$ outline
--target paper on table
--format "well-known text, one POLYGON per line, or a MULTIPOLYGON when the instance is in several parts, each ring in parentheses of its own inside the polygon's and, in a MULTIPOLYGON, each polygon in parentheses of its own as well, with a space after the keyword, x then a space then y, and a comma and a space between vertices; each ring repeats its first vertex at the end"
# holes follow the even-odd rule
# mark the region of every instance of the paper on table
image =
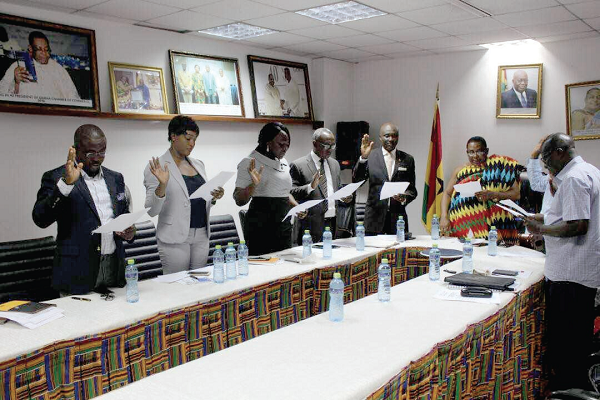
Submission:
POLYGON ((504 199, 506 200, 500 200, 500 203, 513 209, 519 212, 525 216, 533 216, 534 214, 528 212, 521 207, 513 201, 509 199, 504 199))
POLYGON ((131 226, 136 222, 144 215, 145 215, 150 208, 146 208, 146 209, 138 211, 134 213, 127 213, 119 215, 118 217, 101 226, 91 233, 103 233, 120 232, 125 230, 131 226))
POLYGON ((384 182, 383 186, 380 193, 380 200, 386 199, 398 194, 403 194, 409 186, 410 182, 384 182))
POLYGON ((351 183, 345 186, 329 196, 327 199, 329 201, 339 200, 345 197, 347 197, 353 194, 364 182, 364 180, 356 183, 351 183))
POLYGON ((216 176, 198 188, 195 192, 190 195, 190 199, 202 198, 208 201, 212 200, 212 196, 210 193, 217 188, 224 186, 227 181, 236 173, 234 172, 226 171, 222 171, 216 176))
POLYGON ((175 282, 184 278, 188 275, 188 271, 181 271, 179 272, 173 273, 165 275, 160 275, 154 278, 153 280, 157 282, 166 283, 170 283, 175 282))
POLYGON ((468 197, 473 197, 477 192, 482 191, 482 188, 479 180, 475 181, 469 182, 462 184, 458 184, 454 185, 454 189, 455 191, 460 193, 461 197, 465 198, 468 197))
POLYGON ((323 201, 324 201, 324 199, 320 199, 318 200, 310 200, 300 204, 299 205, 292 208, 286 215, 282 221, 286 219, 288 217, 293 215, 294 216, 298 213, 306 210, 314 206, 323 201))
POLYGON ((435 298, 443 300, 456 301, 470 302, 490 304, 500 304, 500 298, 499 293, 495 292, 492 293, 492 297, 488 298, 466 297, 461 296, 460 290, 442 289, 434 295, 434 299, 435 298))

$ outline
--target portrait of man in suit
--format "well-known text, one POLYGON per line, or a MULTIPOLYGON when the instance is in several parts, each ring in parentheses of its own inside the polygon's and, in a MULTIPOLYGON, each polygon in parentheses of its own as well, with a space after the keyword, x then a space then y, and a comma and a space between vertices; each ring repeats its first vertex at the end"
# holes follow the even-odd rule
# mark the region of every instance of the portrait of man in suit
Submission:
POLYGON ((527 72, 523 69, 515 71, 515 72, 512 78, 512 87, 509 89, 501 93, 501 108, 537 108, 537 91, 529 88, 528 89, 529 79, 527 72))

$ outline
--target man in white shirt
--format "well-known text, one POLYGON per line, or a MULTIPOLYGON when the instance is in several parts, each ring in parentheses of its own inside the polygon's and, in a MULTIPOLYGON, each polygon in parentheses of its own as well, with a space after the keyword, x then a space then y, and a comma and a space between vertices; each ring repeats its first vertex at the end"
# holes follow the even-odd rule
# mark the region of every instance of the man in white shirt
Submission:
POLYGON ((232 105, 231 87, 229 79, 225 76, 222 68, 219 69, 219 74, 216 78, 217 92, 218 96, 219 104, 226 105, 232 105))
POLYGON ((572 137, 561 133, 556 133, 549 136, 542 146, 541 159, 559 185, 545 220, 539 215, 525 222, 530 232, 544 234, 547 255, 544 272, 546 279, 546 311, 548 363, 553 374, 550 379, 550 389, 585 388, 589 385, 586 370, 586 357, 591 353, 595 313, 594 309, 596 290, 600 285, 600 171, 577 155, 572 137))
POLYGON ((93 290, 106 293, 109 287, 124 285, 125 254, 121 240, 132 240, 135 232, 133 226, 122 232, 92 235, 92 231, 122 214, 130 212, 123 176, 119 173, 102 167, 106 150, 106 137, 100 128, 94 125, 82 125, 75 131, 74 144, 69 150, 66 164, 44 173, 32 214, 35 224, 43 229, 56 222, 58 228, 52 280, 53 287, 64 295, 69 294, 84 294, 93 290))
POLYGON ((537 91, 528 88, 528 76, 525 70, 519 70, 514 73, 512 80, 513 88, 501 93, 501 108, 537 108, 537 91))
POLYGON ((57 62, 51 58, 51 51, 49 42, 46 36, 42 32, 34 31, 29 34, 29 42, 28 51, 34 70, 29 70, 24 66, 22 61, 13 63, 7 70, 4 76, 0 82, 0 93, 7 94, 13 94, 21 96, 44 97, 55 99, 80 99, 80 96, 75 85, 67 71, 57 62))
POLYGON ((273 74, 268 74, 268 82, 265 88, 265 114, 269 116, 282 116, 282 102, 279 90, 275 85, 273 74))
POLYGON ((284 93, 284 107, 288 116, 295 117, 303 117, 303 116, 300 110, 300 104, 301 98, 299 88, 297 83, 292 79, 291 74, 289 68, 284 68, 284 76, 286 80, 286 85, 284 93))

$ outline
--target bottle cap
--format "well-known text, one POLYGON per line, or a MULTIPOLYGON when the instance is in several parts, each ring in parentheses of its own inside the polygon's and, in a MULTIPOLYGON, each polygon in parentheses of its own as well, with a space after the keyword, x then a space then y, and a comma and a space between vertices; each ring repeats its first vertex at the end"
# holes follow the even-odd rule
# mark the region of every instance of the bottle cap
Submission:
POLYGON ((305 230, 304 233, 306 234, 310 234, 310 230, 305 230))
POLYGON ((497 228, 495 226, 491 226, 491 229, 494 230, 497 228))
POLYGON ((398 220, 403 220, 403 216, 398 216, 398 220))
POLYGON ((469 237, 468 236, 465 240, 465 242, 471 242, 471 238, 469 237))
POLYGON ((228 246, 233 246, 233 242, 228 242, 228 246))
POLYGON ((386 263, 387 264, 388 263, 388 259, 387 258, 383 258, 382 261, 382 263, 386 263))
POLYGON ((135 260, 133 259, 128 259, 127 262, 128 266, 129 265, 135 264, 135 260))
POLYGON ((434 248, 438 248, 438 244, 437 243, 433 243, 432 246, 434 248))
POLYGON ((433 214, 433 217, 437 218, 438 217, 437 214, 433 214))
POLYGON ((364 222, 360 221, 356 223, 358 224, 356 225, 363 226, 364 224, 364 222))
POLYGON ((337 272, 335 272, 333 276, 335 280, 336 279, 341 279, 341 273, 337 272))
POLYGON ((325 231, 330 231, 330 227, 325 227, 325 231))
POLYGON ((247 242, 243 239, 241 239, 240 242, 240 244, 244 244, 247 242))
POLYGON ((221 245, 217 245, 216 244, 215 249, 220 249, 223 247, 221 245))

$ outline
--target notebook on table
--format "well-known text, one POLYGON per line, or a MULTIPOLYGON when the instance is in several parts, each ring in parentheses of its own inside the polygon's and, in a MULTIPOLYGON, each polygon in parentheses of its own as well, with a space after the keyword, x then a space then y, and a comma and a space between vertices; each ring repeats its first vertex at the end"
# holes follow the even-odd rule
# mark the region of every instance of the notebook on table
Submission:
POLYGON ((508 287, 515 282, 515 278, 500 277, 465 273, 463 272, 445 277, 444 281, 453 285, 462 286, 475 286, 484 287, 496 290, 512 290, 508 287))

